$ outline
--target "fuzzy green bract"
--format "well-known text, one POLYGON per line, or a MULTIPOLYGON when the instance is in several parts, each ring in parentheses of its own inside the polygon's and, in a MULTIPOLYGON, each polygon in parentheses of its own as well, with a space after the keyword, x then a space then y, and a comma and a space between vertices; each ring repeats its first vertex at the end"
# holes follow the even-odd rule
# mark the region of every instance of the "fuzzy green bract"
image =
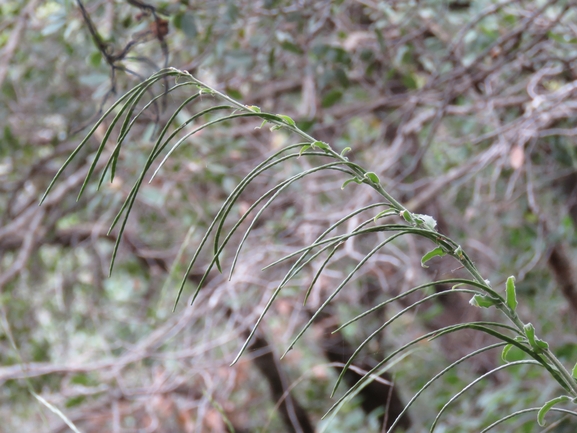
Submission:
POLYGON ((506 285, 506 301, 507 305, 511 308, 512 311, 516 311, 517 306, 518 304, 516 295, 515 284, 515 278, 514 276, 510 276, 507 280, 506 285))

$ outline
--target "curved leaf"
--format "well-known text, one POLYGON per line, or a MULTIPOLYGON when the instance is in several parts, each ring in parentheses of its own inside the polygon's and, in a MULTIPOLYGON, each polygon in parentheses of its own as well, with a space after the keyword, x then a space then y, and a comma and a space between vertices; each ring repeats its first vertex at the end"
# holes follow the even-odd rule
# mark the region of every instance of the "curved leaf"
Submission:
POLYGON ((445 412, 449 405, 471 388, 476 384, 487 377, 503 369, 510 367, 510 366, 527 364, 532 365, 537 365, 541 366, 541 363, 533 360, 521 360, 502 365, 497 367, 477 378, 470 383, 464 388, 459 392, 452 397, 441 409, 437 415, 430 428, 429 431, 431 433, 433 432, 442 414, 445 412))
POLYGON ((544 418, 547 413, 557 404, 573 400, 570 396, 560 396, 551 400, 544 404, 538 412, 537 417, 538 424, 542 427, 546 424, 544 418))
POLYGON ((424 255, 421 260, 421 265, 424 269, 429 267, 424 264, 433 258, 436 257, 441 257, 446 255, 445 251, 440 247, 437 247, 424 255))
MULTIPOLYGON (((481 431, 480 433, 485 433, 492 429, 498 425, 510 419, 523 414, 533 412, 537 412, 542 408, 536 407, 533 408, 529 408, 516 411, 504 417, 493 423, 481 431)), ((556 408, 553 407, 548 411, 562 413, 572 415, 577 417, 577 412, 571 411, 566 409, 556 408)))

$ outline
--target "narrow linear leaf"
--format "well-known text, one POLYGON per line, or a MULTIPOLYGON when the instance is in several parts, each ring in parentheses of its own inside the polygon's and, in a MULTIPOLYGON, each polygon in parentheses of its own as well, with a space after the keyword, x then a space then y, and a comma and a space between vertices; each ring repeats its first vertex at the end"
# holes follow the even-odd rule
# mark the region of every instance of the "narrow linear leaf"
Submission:
POLYGON ((383 247, 402 235, 407 234, 404 232, 399 232, 392 235, 376 246, 367 254, 357 264, 347 276, 327 298, 323 303, 315 312, 306 324, 306 325, 302 327, 300 332, 293 339, 281 357, 281 359, 289 352, 304 333, 312 324, 318 316, 318 315, 322 313, 326 307, 338 294, 364 264, 383 247))
MULTIPOLYGON (((104 134, 95 156, 78 194, 77 200, 81 197, 91 177, 114 127, 121 117, 126 113, 125 119, 122 125, 120 133, 120 140, 117 144, 105 168, 105 171, 99 185, 102 184, 107 168, 112 166, 111 173, 111 181, 113 180, 117 162, 118 155, 120 151, 120 147, 125 136, 132 124, 129 122, 132 117, 135 106, 145 92, 157 81, 162 77, 159 76, 153 80, 149 79, 136 86, 133 90, 136 89, 135 93, 131 95, 128 101, 121 107, 104 134)), ((154 103, 154 100, 149 103, 154 103)))
MULTIPOLYGON (((112 253, 109 271, 111 275, 118 251, 118 250, 128 219, 130 213, 135 202, 136 196, 139 188, 142 183, 147 171, 151 166, 152 162, 168 144, 170 140, 174 135, 172 133, 169 138, 165 140, 163 144, 158 147, 157 146, 160 142, 158 139, 149 157, 146 164, 132 190, 114 219, 109 229, 108 234, 110 234, 124 213, 124 217, 121 224, 112 253)), ((204 114, 221 109, 230 108, 227 106, 217 106, 202 111, 196 114, 185 123, 192 121, 191 119, 200 117, 204 114)))
MULTIPOLYGON (((263 319, 281 290, 281 287, 277 287, 269 299, 245 341, 238 353, 230 365, 234 365, 240 358, 248 346, 251 340, 263 319)), ((284 188, 299 178, 301 178, 308 174, 325 169, 337 169, 339 168, 334 166, 342 163, 330 163, 298 174, 281 183, 279 188, 284 188)), ((254 218, 253 221, 240 242, 234 257, 230 273, 232 273, 241 248, 252 227, 262 212, 280 192, 280 189, 263 207, 254 218)), ((198 285, 198 287, 201 287, 215 259, 212 260, 198 285)), ((292 346, 300 336, 308 327, 316 317, 315 314, 299 335, 292 341, 292 346)), ((230 237, 232 232, 242 223, 243 219, 241 218, 235 225, 227 237, 226 242, 230 237)), ((286 257, 299 254, 304 250, 302 249, 286 257)), ((331 239, 319 242, 318 244, 327 243, 331 241, 331 239)), ((197 288, 197 290, 193 296, 193 300, 194 302, 199 289, 197 288)), ((377 228, 373 228, 366 230, 369 232, 375 231, 377 228)), ((223 247, 225 242, 223 241, 219 254, 223 247)), ((285 354, 293 347, 289 347, 285 353, 285 354)), ((306 250, 312 248, 310 246, 304 249, 306 250)), ((339 287, 334 295, 338 294, 339 287)), ((329 298, 324 305, 332 299, 329 298)), ((347 280, 341 284, 343 285, 349 280, 347 280)), ((352 236, 356 234, 350 234, 347 236, 352 236)), ((320 312, 321 307, 316 314, 320 312)), ((248 211, 244 214, 247 215, 248 211)), ((340 237, 346 237, 346 235, 340 237)))
POLYGON ((380 309, 393 302, 406 297, 417 291, 433 286, 458 282, 455 286, 465 285, 469 285, 480 288, 482 287, 480 284, 473 280, 459 279, 449 279, 447 280, 440 280, 427 283, 415 287, 396 296, 378 304, 346 322, 336 329, 333 333, 337 332, 354 322, 380 309))
POLYGON ((311 293, 313 288, 321 274, 327 265, 338 249, 343 243, 339 243, 332 249, 327 258, 323 262, 315 274, 313 279, 309 285, 304 298, 303 302, 303 306, 305 306, 311 293))
POLYGON ((396 211, 389 209, 388 209, 378 213, 373 219, 374 222, 376 223, 378 219, 383 218, 389 216, 395 215, 396 213, 396 211))
MULTIPOLYGON (((229 281, 231 278, 233 273, 241 250, 248 236, 261 215, 269 206, 285 189, 298 180, 308 175, 319 171, 332 169, 343 163, 340 162, 333 162, 331 163, 325 164, 302 172, 289 178, 270 190, 249 207, 245 214, 247 215, 267 196, 274 191, 274 193, 269 200, 268 200, 256 214, 241 240, 239 241, 237 249, 232 261, 229 276, 229 281)), ((244 219, 244 215, 239 221, 241 223, 244 219)), ((235 227, 238 227, 238 221, 235 227)))
MULTIPOLYGON (((187 82, 177 84, 166 91, 158 95, 153 98, 135 115, 127 126, 123 125, 120 136, 116 142, 121 143, 136 122, 149 107, 155 105, 160 98, 164 98, 167 94, 172 92, 184 86, 191 86, 193 83, 187 81, 187 82)), ((182 104, 173 114, 170 119, 165 125, 161 133, 157 142, 160 142, 166 133, 167 128, 172 124, 172 122, 176 116, 181 110, 182 110, 183 106, 182 104)), ((188 98, 185 102, 184 105, 187 105, 190 101, 195 100, 201 94, 197 93, 188 98)))
MULTIPOLYGON (((538 406, 533 408, 529 408, 516 411, 503 417, 497 421, 483 429, 480 433, 485 433, 508 420, 523 414, 533 412, 537 412, 541 409, 538 406)), ((562 413, 568 415, 577 416, 577 412, 572 411, 565 409, 555 408, 551 408, 550 411, 555 412, 562 413)))
POLYGON ((263 271, 279 264, 297 255, 310 251, 314 248, 323 245, 334 242, 336 240, 341 241, 357 236, 368 233, 373 233, 379 231, 381 226, 372 227, 365 229, 356 231, 343 235, 339 235, 321 240, 315 242, 306 247, 300 249, 288 254, 281 258, 269 264, 262 269, 263 271))
POLYGON ((168 68, 170 69, 164 69, 155 74, 148 79, 139 84, 130 90, 116 101, 99 119, 81 142, 65 161, 52 180, 44 193, 40 201, 41 205, 44 201, 65 169, 81 150, 105 119, 110 114, 127 99, 129 99, 144 86, 151 81, 156 81, 166 76, 178 75, 182 72, 168 68))
MULTIPOLYGON (((217 216, 220 220, 214 236, 214 254, 216 255, 219 248, 219 239, 225 222, 234 204, 244 189, 258 176, 272 167, 285 161, 300 156, 297 154, 290 154, 279 157, 284 153, 303 145, 302 143, 298 143, 286 147, 275 153, 275 154, 268 158, 252 170, 237 186, 225 201, 217 216), (279 160, 275 158, 280 157, 279 160)), ((217 267, 220 267, 219 260, 217 259, 217 267)))
MULTIPOLYGON (((425 297, 403 309, 393 316, 382 325, 370 334, 355 350, 343 367, 332 390, 331 398, 335 393, 344 376, 355 358, 371 340, 393 322, 406 313, 417 306, 430 300, 451 293, 446 291, 444 292, 438 292, 425 297)), ((458 289, 459 292, 470 293, 475 291, 468 289, 458 289)), ((336 331, 332 331, 334 333, 343 328, 343 325, 336 331)))
MULTIPOLYGON (((289 280, 295 276, 309 263, 313 262, 315 258, 328 249, 332 248, 340 242, 338 240, 333 243, 326 245, 310 257, 308 257, 310 250, 305 250, 287 273, 280 284, 281 287, 285 285, 289 280)), ((320 235, 313 243, 313 245, 322 240, 323 238, 337 227, 354 216, 374 207, 386 206, 386 203, 376 203, 360 208, 342 218, 333 224, 320 235)), ((351 233, 355 233, 367 226, 373 220, 367 220, 355 228, 351 233)))
POLYGON ((500 342, 489 346, 487 346, 472 352, 462 357, 445 368, 431 379, 416 392, 410 400, 405 406, 403 410, 398 414, 396 419, 393 423, 389 428, 389 431, 394 431, 395 426, 401 421, 403 416, 408 410, 417 398, 432 384, 438 379, 452 369, 458 365, 471 358, 481 353, 500 347, 504 345, 504 343, 500 342))
MULTIPOLYGON (((258 116, 263 118, 264 114, 250 112, 246 113, 234 114, 230 115, 211 120, 199 126, 186 134, 177 141, 170 149, 154 172, 150 180, 150 182, 154 179, 160 170, 168 159, 176 149, 190 137, 195 134, 213 125, 237 118, 252 117, 258 116)), ((218 110, 232 107, 224 105, 222 106, 218 106, 205 110, 206 112, 211 111, 218 110)))
MULTIPOLYGON (((284 152, 295 148, 301 146, 300 142, 279 151, 264 161, 252 170, 239 184, 231 194, 225 201, 209 226, 206 230, 204 235, 201 241, 188 265, 180 284, 174 306, 175 309, 183 292, 187 277, 195 263, 201 251, 208 239, 216 224, 220 222, 215 235, 215 247, 214 256, 218 256, 224 247, 224 245, 219 248, 218 243, 219 234, 222 229, 223 222, 234 203, 244 188, 260 173, 275 165, 283 160, 272 161, 284 152)), ((286 158, 294 157, 298 154, 294 154, 283 157, 286 158)), ((228 238, 222 243, 226 244, 228 238)), ((199 287, 197 287, 197 292, 199 291, 199 287)))
MULTIPOLYGON (((368 209, 380 206, 386 205, 386 203, 376 203, 356 210, 333 224, 320 235, 315 241, 302 251, 301 255, 291 267, 279 285, 283 287, 288 281, 296 275, 309 263, 313 262, 315 258, 319 256, 323 252, 337 245, 340 241, 340 237, 334 238, 335 240, 329 244, 325 244, 321 249, 309 257, 309 254, 315 246, 318 246, 321 241, 331 232, 337 227, 354 216, 359 214, 368 209)), ((352 234, 356 233, 368 225, 373 220, 367 220, 355 228, 351 233, 352 234)), ((281 258, 277 263, 283 262, 286 258, 281 258)), ((262 269, 264 270, 273 265, 271 264, 262 269)))
MULTIPOLYGON (((132 114, 134 106, 140 99, 147 89, 143 89, 136 95, 137 99, 133 102, 128 101, 132 106, 129 113, 125 117, 125 122, 123 123, 117 143, 105 167, 102 171, 101 177, 97 187, 100 189, 105 179, 107 172, 110 166, 110 181, 112 182, 114 178, 121 146, 128 133, 136 122, 147 109, 157 103, 157 100, 164 97, 168 94, 181 87, 193 85, 193 83, 187 81, 187 82, 177 84, 171 88, 153 98, 133 117, 132 114), (132 117, 129 124, 126 122, 132 117)), ((173 115, 170 122, 166 124, 164 129, 170 125, 174 117, 173 115)), ((198 94, 192 96, 192 100, 197 98, 198 94)), ((187 101, 191 101, 190 97, 187 101)), ((178 112, 181 109, 180 106, 178 112)))
MULTIPOLYGON (((463 325, 463 327, 484 332, 489 334, 509 344, 512 344, 525 353, 534 359, 551 374, 562 388, 569 392, 572 392, 570 386, 565 381, 557 369, 552 366, 548 363, 543 363, 542 355, 540 355, 530 348, 526 346, 527 341, 526 341, 525 337, 519 336, 512 338, 505 334, 496 331, 485 326, 480 326, 478 321, 463 325)), ((497 323, 492 323, 492 326, 497 326, 506 328, 515 333, 519 332, 517 328, 497 323)), ((435 336, 439 337, 446 332, 437 332, 435 336)))
POLYGON ((369 376, 377 371, 385 364, 400 353, 414 345, 438 335, 444 335, 468 328, 475 329, 489 334, 510 343, 515 341, 506 335, 482 325, 488 325, 502 327, 514 331, 512 327, 498 323, 478 322, 470 322, 472 323, 452 325, 433 331, 432 331, 414 339, 393 351, 370 370, 356 383, 347 390, 326 412, 321 419, 324 419, 337 408, 338 408, 341 402, 368 380, 369 376))
POLYGON ((497 367, 482 375, 476 379, 471 382, 466 386, 459 392, 454 395, 441 409, 437 415, 430 428, 428 432, 432 433, 437 425, 442 415, 453 402, 470 389, 476 384, 482 380, 495 373, 503 369, 516 365, 525 365, 523 364, 540 366, 542 364, 538 362, 530 360, 522 360, 502 365, 497 367))

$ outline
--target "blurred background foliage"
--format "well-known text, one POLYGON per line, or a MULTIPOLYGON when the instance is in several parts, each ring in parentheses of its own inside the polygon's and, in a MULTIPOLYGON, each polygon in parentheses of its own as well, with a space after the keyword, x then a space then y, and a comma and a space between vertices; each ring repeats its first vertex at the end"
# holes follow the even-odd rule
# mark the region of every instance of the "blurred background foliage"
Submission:
MULTIPOLYGON (((135 84, 167 65, 183 69, 244 103, 293 117, 301 128, 339 150, 351 146, 350 158, 378 174, 383 184, 411 210, 435 216, 441 231, 459 241, 496 288, 509 276, 516 275, 521 317, 533 323, 568 367, 576 362, 577 286, 576 262, 577 186, 577 76, 577 35, 575 3, 567 0, 495 1, 491 0, 187 1, 93 0, 84 4, 70 0, 1 1, 0 5, 0 337, 0 431, 68 431, 67 423, 34 397, 35 393, 60 410, 81 432, 131 432, 382 431, 423 383, 451 362, 493 340, 467 333, 422 344, 382 377, 396 384, 377 383, 342 409, 330 423, 320 418, 332 404, 328 397, 339 367, 370 332, 406 305, 392 305, 335 335, 330 331, 372 305, 430 279, 460 276, 455 264, 443 259, 423 270, 419 260, 429 246, 413 239, 397 242, 370 260, 300 343, 280 362, 279 355, 304 322, 380 237, 347 241, 318 281, 305 308, 301 300, 316 269, 314 265, 286 288, 247 355, 234 367, 228 367, 247 332, 283 275, 283 268, 260 272, 266 264, 313 241, 324 229, 354 209, 373 203, 377 197, 367 188, 353 184, 341 190, 342 178, 324 174, 300 182, 276 200, 250 235, 231 282, 226 274, 213 273, 193 309, 183 300, 172 313, 177 284, 206 227, 234 186, 259 162, 292 140, 281 131, 258 130, 254 120, 228 124, 191 136, 151 183, 144 184, 128 223, 112 277, 107 276, 116 231, 106 232, 137 176, 160 128, 188 95, 186 88, 160 98, 137 122, 123 148, 115 180, 98 190, 92 183, 79 201, 74 200, 97 145, 96 140, 75 160, 41 208, 37 200, 63 162, 104 109, 135 84)), ((559 392, 554 383, 527 365, 501 371, 453 403, 435 432, 478 431, 513 410, 539 406, 559 392)), ((354 364, 361 373, 409 340, 444 325, 493 316, 468 306, 468 300, 455 293, 423 306, 386 330, 354 364)), ((397 431, 424 431, 445 402, 474 378, 502 363, 497 351, 475 357, 447 374, 416 401, 397 431)), ((299 160, 255 181, 235 209, 239 217, 268 187, 311 163, 299 160)), ((533 414, 524 414, 496 431, 540 432, 533 414)), ((577 423, 553 412, 546 431, 573 432, 577 423)), ((189 296, 208 262, 194 267, 185 290, 189 296)), ((172 130, 194 113, 188 106, 176 119, 172 130)), ((232 259, 233 249, 225 252, 225 263, 232 259)), ((350 373, 348 387, 359 378, 350 373)))

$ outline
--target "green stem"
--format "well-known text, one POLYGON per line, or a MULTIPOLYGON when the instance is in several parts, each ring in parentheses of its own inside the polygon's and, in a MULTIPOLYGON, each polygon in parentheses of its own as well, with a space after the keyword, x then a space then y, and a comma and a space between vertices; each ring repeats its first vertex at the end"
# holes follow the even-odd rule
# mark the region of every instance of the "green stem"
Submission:
POLYGON ((565 367, 551 351, 552 350, 548 349, 544 351, 545 356, 553 363, 565 380, 571 391, 572 391, 573 397, 577 397, 577 384, 575 380, 565 367))
MULTIPOLYGON (((491 296, 495 296, 495 292, 488 284, 471 260, 464 254, 450 254, 456 258, 480 285, 484 287, 486 293, 491 296)), ((569 372, 551 351, 548 349, 543 352, 545 357, 556 367, 573 396, 577 398, 577 383, 569 372)), ((196 84, 210 90, 213 94, 226 101, 234 107, 239 110, 251 112, 256 112, 248 107, 200 81, 188 73, 174 69, 174 71, 179 73, 189 78, 196 84)), ((370 181, 367 183, 387 200, 396 211, 401 212, 405 211, 410 212, 399 202, 386 191, 380 184, 370 181)), ((265 119, 269 122, 282 127, 300 136, 308 143, 313 143, 318 140, 295 126, 279 120, 275 120, 265 119)), ((500 311, 504 313, 515 326, 524 334, 524 324, 517 315, 515 311, 511 310, 504 302, 500 301, 496 306, 500 311)), ((349 162, 347 158, 336 152, 330 146, 325 150, 328 155, 345 163, 349 162)), ((362 177, 367 173, 363 168, 355 165, 351 165, 351 169, 362 177)), ((426 236, 440 246, 444 246, 441 241, 435 237, 426 236)), ((543 359, 543 363, 548 362, 543 359)), ((453 241, 447 238, 449 242, 453 241)))

